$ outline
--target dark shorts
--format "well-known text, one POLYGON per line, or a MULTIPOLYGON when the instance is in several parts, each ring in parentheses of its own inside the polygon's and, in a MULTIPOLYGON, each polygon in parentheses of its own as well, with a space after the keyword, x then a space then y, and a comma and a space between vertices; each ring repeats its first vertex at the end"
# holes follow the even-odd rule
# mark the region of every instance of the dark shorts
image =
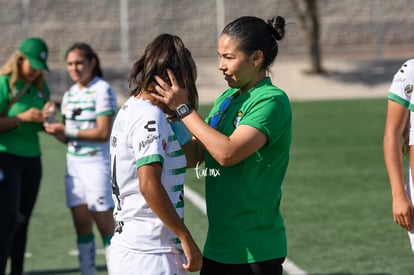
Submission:
POLYGON ((203 257, 203 265, 201 270, 200 275, 214 275, 218 274, 225 275, 231 275, 235 274, 242 275, 282 275, 283 271, 283 267, 282 265, 285 259, 286 258, 279 258, 261 262, 242 264, 226 264, 214 261, 207 258, 203 257))

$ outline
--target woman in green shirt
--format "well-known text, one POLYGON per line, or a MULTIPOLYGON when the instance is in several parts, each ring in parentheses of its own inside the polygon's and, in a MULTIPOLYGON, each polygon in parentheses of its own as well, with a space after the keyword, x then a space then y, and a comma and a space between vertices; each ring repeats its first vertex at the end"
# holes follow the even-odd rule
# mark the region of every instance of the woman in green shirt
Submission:
MULTIPOLYGON (((285 20, 280 15, 267 21, 246 15, 235 20, 225 27, 218 41, 219 69, 230 87, 218 97, 205 121, 200 116, 188 103, 187 92, 176 84, 174 75, 170 74, 171 86, 158 77, 156 89, 159 94, 153 96, 158 100, 168 105, 171 110, 175 110, 181 120, 192 134, 193 138, 192 159, 199 161, 205 159, 206 174, 206 201, 209 226, 203 254, 203 265, 200 275, 219 274, 282 274, 282 264, 287 254, 287 246, 284 223, 280 212, 281 186, 288 166, 291 141, 291 129, 292 119, 290 103, 286 94, 272 83, 267 73, 278 53, 278 41, 284 37, 285 20)), ((177 131, 175 135, 182 135, 182 131, 177 131)))
POLYGON ((43 130, 43 123, 47 118, 44 111, 49 105, 49 89, 44 79, 42 71, 48 69, 46 62, 48 51, 47 46, 43 40, 32 36, 21 41, 18 49, 4 66, 0 68, 0 198, 0 274, 5 274, 7 259, 11 257, 11 274, 22 274, 25 249, 29 221, 38 193, 42 172, 38 132, 43 130))

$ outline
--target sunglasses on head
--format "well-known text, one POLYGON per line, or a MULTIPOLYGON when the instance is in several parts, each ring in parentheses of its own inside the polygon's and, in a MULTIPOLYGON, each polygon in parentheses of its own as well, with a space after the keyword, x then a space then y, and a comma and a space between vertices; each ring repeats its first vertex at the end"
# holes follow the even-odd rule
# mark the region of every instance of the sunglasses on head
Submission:
POLYGON ((219 109, 212 117, 209 124, 212 127, 216 129, 221 121, 225 112, 230 104, 233 98, 233 96, 232 96, 224 99, 222 103, 220 104, 219 109))

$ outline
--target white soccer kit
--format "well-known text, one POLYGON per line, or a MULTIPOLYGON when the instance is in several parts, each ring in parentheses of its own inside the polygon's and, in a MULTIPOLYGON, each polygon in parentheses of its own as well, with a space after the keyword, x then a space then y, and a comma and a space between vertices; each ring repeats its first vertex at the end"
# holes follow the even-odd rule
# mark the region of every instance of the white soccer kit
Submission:
POLYGON ((391 84, 389 90, 388 98, 395 101, 408 108, 411 100, 411 96, 413 91, 414 77, 414 58, 405 62, 401 67, 395 74, 391 84))
MULTIPOLYGON (((93 211, 106 211, 114 207, 111 195, 109 164, 109 141, 105 142, 99 142, 76 139, 70 139, 68 143, 67 156, 67 168, 65 177, 67 204, 70 207, 87 204, 89 209, 93 211)), ((81 89, 75 83, 64 95, 62 101, 62 107, 61 112, 65 119, 65 127, 83 130, 96 128, 96 117, 104 115, 115 115, 117 107, 115 93, 109 83, 99 77, 95 77, 85 88, 81 89)))
MULTIPOLYGON (((123 249, 128 252, 123 253, 130 255, 130 260, 119 262, 120 257, 110 257, 110 265, 113 270, 118 271, 125 269, 125 262, 130 262, 130 270, 134 270, 133 274, 153 274, 148 272, 153 269, 156 275, 172 267, 154 264, 150 267, 141 265, 135 257, 141 258, 145 262, 148 258, 148 254, 152 254, 155 258, 166 253, 174 260, 180 253, 182 256, 182 248, 179 240, 176 236, 158 217, 149 206, 140 192, 137 171, 139 167, 156 162, 160 162, 163 168, 161 177, 161 181, 180 218, 183 219, 184 213, 183 186, 186 168, 186 159, 184 153, 175 136, 170 125, 161 109, 147 100, 131 97, 120 109, 114 122, 110 140, 111 166, 113 197, 116 205, 114 211, 115 220, 123 225, 121 230, 115 234, 111 241, 111 247, 118 247, 113 251, 119 251, 123 249)), ((184 269, 180 268, 184 275, 184 269)))
MULTIPOLYGON (((410 109, 410 117, 409 122, 407 126, 409 129, 409 146, 414 145, 414 127, 413 129, 414 121, 414 97, 412 97, 412 94, 414 86, 414 58, 405 62, 401 67, 395 74, 389 90, 388 98, 397 102, 406 107, 410 109)), ((414 187, 412 179, 412 175, 410 165, 408 168, 408 174, 405 185, 406 192, 412 203, 414 204, 414 187)), ((409 237, 412 251, 414 252, 414 231, 408 233, 409 237)))

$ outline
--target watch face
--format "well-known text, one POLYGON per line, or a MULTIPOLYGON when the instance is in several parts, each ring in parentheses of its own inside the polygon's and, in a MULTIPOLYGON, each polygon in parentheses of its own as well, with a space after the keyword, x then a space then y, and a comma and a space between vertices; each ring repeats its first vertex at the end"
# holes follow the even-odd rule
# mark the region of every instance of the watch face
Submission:
POLYGON ((181 116, 186 114, 189 110, 187 106, 185 105, 180 105, 177 109, 177 113, 181 116))

